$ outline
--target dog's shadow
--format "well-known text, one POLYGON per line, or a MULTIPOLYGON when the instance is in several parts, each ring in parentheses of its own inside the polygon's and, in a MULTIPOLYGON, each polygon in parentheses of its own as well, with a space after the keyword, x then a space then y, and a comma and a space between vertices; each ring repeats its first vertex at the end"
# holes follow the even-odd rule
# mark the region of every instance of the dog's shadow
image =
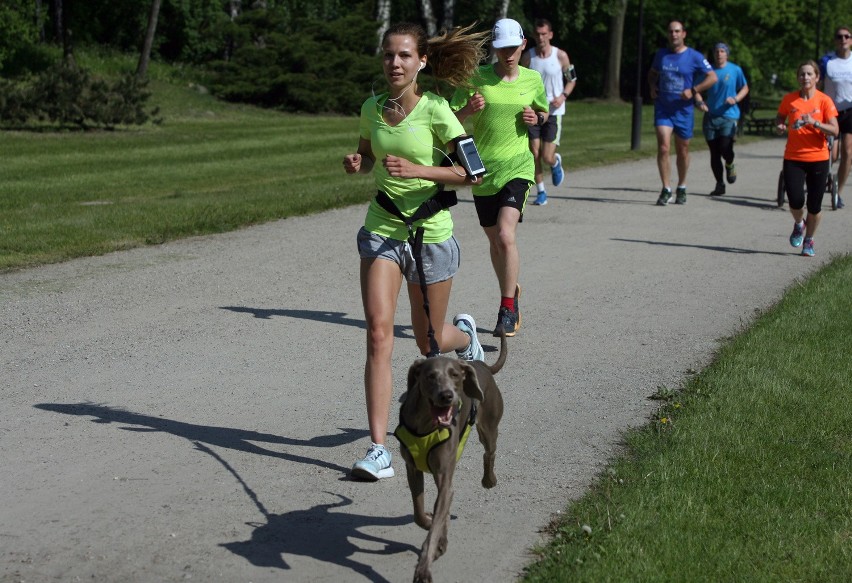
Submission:
POLYGON ((131 412, 120 408, 86 402, 69 404, 51 403, 35 404, 38 409, 71 415, 92 416, 95 423, 119 423, 127 425, 122 430, 141 432, 165 432, 189 440, 197 450, 211 456, 236 478, 265 519, 265 522, 246 522, 254 529, 249 540, 224 543, 220 546, 260 567, 291 569, 283 555, 302 555, 350 569, 377 583, 390 583, 368 564, 362 564, 350 557, 357 552, 383 555, 419 551, 414 546, 369 535, 360 530, 372 526, 404 526, 412 524, 412 516, 384 517, 339 513, 333 510, 351 505, 353 500, 337 494, 338 501, 280 514, 270 513, 235 469, 209 446, 215 446, 338 470, 348 475, 348 469, 331 463, 298 455, 278 452, 261 447, 251 442, 260 442, 296 446, 333 447, 349 443, 367 436, 367 431, 343 428, 339 434, 298 439, 240 429, 197 425, 131 412), (352 541, 364 541, 366 548, 361 548, 352 541), (384 548, 371 550, 380 545, 384 548))
POLYGON ((195 447, 214 458, 239 481, 266 521, 245 523, 254 529, 249 540, 225 543, 220 545, 233 553, 243 557, 255 566, 290 570, 290 566, 283 555, 301 555, 349 569, 376 583, 389 583, 389 579, 384 578, 368 564, 361 563, 351 558, 356 553, 386 555, 419 551, 416 547, 367 534, 359 529, 372 526, 401 526, 411 524, 412 516, 392 517, 382 517, 333 512, 333 510, 351 505, 351 499, 339 494, 327 493, 340 499, 336 502, 316 505, 305 510, 297 510, 280 514, 270 513, 243 479, 222 457, 206 446, 196 442, 195 447), (360 541, 373 545, 382 545, 381 549, 373 550, 359 547, 354 541, 360 541))

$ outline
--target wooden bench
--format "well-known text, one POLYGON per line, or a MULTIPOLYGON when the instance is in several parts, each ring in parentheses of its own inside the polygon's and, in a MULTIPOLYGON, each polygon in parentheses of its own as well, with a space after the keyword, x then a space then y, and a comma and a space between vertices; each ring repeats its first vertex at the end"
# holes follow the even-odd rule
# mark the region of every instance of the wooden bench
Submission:
POLYGON ((757 134, 755 135, 773 134, 775 130, 775 116, 769 117, 758 117, 755 112, 762 107, 759 101, 753 100, 749 100, 747 115, 743 117, 743 129, 746 134, 757 134))

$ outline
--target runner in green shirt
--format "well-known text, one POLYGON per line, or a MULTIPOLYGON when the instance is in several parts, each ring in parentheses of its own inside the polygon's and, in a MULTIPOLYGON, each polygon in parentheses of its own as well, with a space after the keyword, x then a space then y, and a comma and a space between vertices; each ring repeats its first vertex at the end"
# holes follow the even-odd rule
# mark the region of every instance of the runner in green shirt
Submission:
POLYGON ((519 65, 526 42, 520 24, 513 19, 501 19, 494 25, 492 40, 498 62, 480 67, 471 80, 470 86, 457 89, 450 103, 460 121, 471 118, 474 137, 487 171, 481 184, 473 186, 472 190, 480 224, 489 240, 491 260, 499 283, 501 299, 494 335, 514 336, 521 323, 519 307, 520 286, 518 282, 520 261, 516 240, 517 225, 521 221, 530 187, 534 181, 535 169, 534 159, 529 147, 527 126, 542 125, 547 121, 549 106, 541 76, 536 72, 519 65))
POLYGON ((412 329, 422 355, 433 355, 430 326, 434 326, 435 353, 455 350, 460 358, 483 360, 484 353, 477 337, 475 320, 467 314, 458 314, 452 324, 445 322, 453 276, 459 267, 460 256, 449 211, 445 208, 412 224, 423 229, 422 266, 430 317, 425 312, 417 264, 406 224, 386 208, 399 211, 410 219, 421 204, 437 195, 441 184, 476 185, 460 165, 442 167, 455 140, 466 133, 444 98, 421 89, 416 78, 429 62, 434 77, 455 85, 467 80, 482 59, 487 35, 469 32, 470 26, 430 39, 419 25, 401 22, 389 28, 382 39, 382 61, 387 90, 366 100, 361 109, 358 150, 343 157, 343 168, 348 174, 373 172, 378 190, 389 199, 391 207, 385 207, 375 198, 369 206, 365 222, 358 234, 361 290, 366 323, 367 349, 364 379, 371 444, 364 458, 353 464, 352 477, 373 481, 394 476, 391 452, 384 446, 393 391, 391 359, 394 341, 394 318, 401 286, 406 281, 411 310, 412 329))

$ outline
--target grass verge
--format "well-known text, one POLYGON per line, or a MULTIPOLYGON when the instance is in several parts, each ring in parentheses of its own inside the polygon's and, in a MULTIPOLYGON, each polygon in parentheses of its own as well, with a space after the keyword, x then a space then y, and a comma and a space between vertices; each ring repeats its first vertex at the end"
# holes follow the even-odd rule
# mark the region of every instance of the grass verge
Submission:
POLYGON ((787 293, 782 301, 722 348, 715 362, 679 390, 661 387, 655 397, 662 403, 649 425, 626 434, 626 451, 600 476, 591 493, 575 503, 551 526, 552 542, 538 550, 540 561, 528 567, 523 582, 679 581, 848 581, 852 568, 852 414, 849 393, 852 377, 848 350, 852 342, 852 257, 844 256, 787 293))

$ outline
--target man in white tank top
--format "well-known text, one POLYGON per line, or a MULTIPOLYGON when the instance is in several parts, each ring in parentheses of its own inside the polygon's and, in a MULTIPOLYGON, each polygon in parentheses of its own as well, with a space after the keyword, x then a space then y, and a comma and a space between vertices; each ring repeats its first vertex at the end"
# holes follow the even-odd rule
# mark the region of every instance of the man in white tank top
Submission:
POLYGON ((533 205, 547 205, 547 196, 544 184, 543 163, 550 165, 553 186, 559 186, 564 178, 561 155, 555 151, 560 142, 562 127, 562 118, 565 111, 565 102, 574 89, 576 82, 576 73, 566 52, 552 45, 553 32, 551 23, 545 19, 536 19, 535 24, 535 47, 528 50, 522 55, 520 64, 539 72, 542 77, 550 107, 548 121, 542 126, 528 126, 531 150, 535 159, 535 177, 538 193, 533 205))
POLYGON ((837 209, 845 206, 840 197, 852 167, 852 33, 847 26, 838 26, 835 31, 835 51, 827 54, 820 60, 821 77, 820 81, 823 85, 823 90, 834 102, 839 114, 837 118, 840 130, 839 139, 835 140, 833 156, 836 161, 838 154, 838 141, 840 148, 840 162, 838 172, 838 198, 837 209))

